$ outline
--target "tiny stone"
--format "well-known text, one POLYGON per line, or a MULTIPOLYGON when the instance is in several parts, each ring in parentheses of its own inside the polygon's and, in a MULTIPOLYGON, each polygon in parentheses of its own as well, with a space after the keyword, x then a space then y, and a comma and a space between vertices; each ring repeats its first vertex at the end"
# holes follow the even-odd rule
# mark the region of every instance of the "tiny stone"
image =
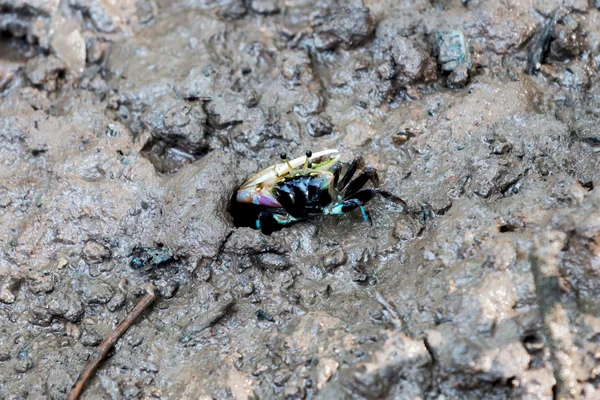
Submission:
POLYGON ((275 322, 275 319, 271 315, 266 312, 262 310, 259 310, 255 312, 258 319, 259 320, 265 320, 271 322, 275 322))
POLYGON ((84 312, 84 311, 83 307, 79 301, 73 301, 68 311, 63 316, 65 319, 71 322, 78 322, 83 318, 84 312))
POLYGON ((289 267, 289 263, 286 257, 282 255, 271 253, 264 253, 258 255, 258 262, 263 268, 271 270, 283 270, 289 267))
POLYGON ((50 326, 52 319, 52 315, 45 308, 39 307, 35 307, 29 311, 29 322, 34 325, 41 326, 50 326))
POLYGON ((254 284, 251 282, 242 287, 241 291, 241 295, 244 297, 246 297, 250 296, 254 292, 255 288, 254 284))
POLYGON ((175 281, 171 281, 169 282, 163 280, 159 282, 158 281, 157 288, 158 292, 161 297, 167 299, 169 299, 173 297, 179 287, 179 283, 175 281))
POLYGON ((469 76, 469 72, 467 66, 463 64, 461 64, 452 71, 448 77, 447 81, 449 88, 463 88, 467 84, 469 76))
POLYGON ((325 269, 329 271, 345 263, 347 259, 347 255, 342 249, 338 247, 330 252, 324 257, 323 261, 325 269))
POLYGON ((87 41, 86 46, 87 51, 86 53, 87 61, 91 64, 100 62, 104 56, 106 45, 106 43, 95 38, 87 41))
POLYGON ((265 15, 269 15, 279 13, 280 9, 278 5, 277 0, 252 0, 250 3, 250 7, 255 13, 265 15))
POLYGON ((495 143, 493 149, 492 148, 493 153, 499 155, 508 153, 511 150, 512 146, 510 143, 506 142, 497 142, 499 143, 495 143))
POLYGON ((136 3, 137 8, 136 13, 138 17, 139 23, 146 24, 152 21, 155 17, 158 11, 156 5, 154 2, 141 0, 138 0, 136 3))
POLYGON ((377 73, 380 78, 385 80, 390 79, 392 79, 395 73, 395 70, 391 62, 385 62, 380 65, 377 69, 377 73))
POLYGON ((131 347, 136 347, 142 344, 143 342, 143 336, 139 335, 136 329, 134 331, 129 333, 128 336, 127 341, 131 347))
POLYGON ((107 304, 107 307, 109 311, 114 312, 122 308, 125 303, 126 299, 126 295, 125 294, 121 292, 117 292, 111 299, 107 304))
POLYGON ((49 274, 45 274, 42 272, 34 272, 29 277, 27 282, 28 286, 32 293, 36 294, 47 293, 51 293, 54 289, 53 276, 49 274))
POLYGON ((65 325, 65 335, 77 340, 81 337, 81 330, 79 326, 73 323, 67 322, 65 325))
POLYGON ((7 195, 5 196, 0 197, 0 208, 5 208, 9 206, 12 202, 12 199, 7 195))
POLYGON ((165 247, 158 247, 156 248, 135 248, 132 253, 132 258, 130 262, 130 267, 133 269, 140 269, 151 266, 159 266, 170 262, 174 259, 173 255, 169 249, 165 247))
POLYGON ((405 220, 402 219, 397 222, 393 232, 393 237, 401 241, 407 241, 413 238, 414 234, 413 227, 405 220))
POLYGON ((102 341, 102 339, 98 333, 93 329, 89 327, 85 327, 87 328, 84 328, 81 336, 81 343, 85 346, 95 346, 99 345, 102 341))
POLYGON ((58 321, 54 321, 51 325, 51 331, 56 335, 62 335, 65 331, 65 327, 63 323, 58 321))
POLYGON ((138 398, 141 392, 140 388, 139 388, 133 383, 127 383, 123 386, 122 393, 124 398, 138 398))
POLYGON ((10 360, 11 358, 10 352, 10 348, 9 347, 4 345, 0 345, 0 362, 4 362, 10 360))
POLYGON ((12 276, 8 276, 10 277, 5 278, 4 282, 0 286, 0 302, 8 304, 12 304, 16 300, 16 296, 13 292, 18 286, 21 280, 12 276))
POLYGON ((471 65, 471 59, 468 44, 462 31, 454 30, 455 31, 438 32, 436 38, 438 54, 438 61, 441 65, 441 69, 448 72, 452 71, 460 65, 465 65, 468 69, 471 65))
POLYGON ((99 265, 101 264, 90 264, 88 270, 89 276, 93 277, 97 277, 100 276, 101 273, 99 265))
POLYGON ((118 109, 118 113, 120 118, 123 120, 129 120, 130 116, 130 114, 129 110, 126 106, 122 105, 120 105, 118 109))
POLYGON ((54 316, 62 316, 68 312, 70 307, 66 298, 62 296, 57 296, 49 301, 48 306, 47 304, 47 309, 50 314, 54 316))
POLYGON ((94 241, 90 241, 85 244, 83 251, 83 258, 89 263, 95 264, 100 263, 104 260, 110 257, 110 250, 101 244, 94 241))
POLYGON ((31 369, 34 365, 33 361, 29 357, 25 357, 17 360, 14 366, 15 371, 19 373, 24 373, 31 369))
POLYGON ((114 294, 112 289, 106 284, 101 283, 91 286, 88 290, 86 294, 88 304, 104 304, 108 303, 114 294))
POLYGON ((307 127, 308 134, 312 137, 319 137, 333 133, 334 127, 329 116, 318 115, 316 116, 311 116, 308 122, 307 127))
POLYGON ((244 103, 246 107, 251 108, 255 107, 258 103, 258 101, 259 101, 257 92, 251 88, 245 88, 242 93, 244 101, 244 103))
POLYGON ((199 267, 196 273, 197 277, 198 280, 204 282, 208 282, 212 276, 212 272, 209 266, 206 267, 199 267))

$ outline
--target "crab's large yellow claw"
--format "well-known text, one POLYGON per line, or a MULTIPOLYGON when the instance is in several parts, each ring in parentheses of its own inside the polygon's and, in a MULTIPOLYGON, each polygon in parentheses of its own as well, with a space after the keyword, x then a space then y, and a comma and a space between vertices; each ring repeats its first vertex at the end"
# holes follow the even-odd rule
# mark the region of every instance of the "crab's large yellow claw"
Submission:
MULTIPOLYGON (((248 193, 247 189, 253 189, 260 185, 263 191, 268 190, 276 183, 279 178, 283 177, 304 165, 306 157, 300 157, 290 161, 274 165, 256 174, 246 181, 240 188, 238 193, 243 191, 245 194, 242 198, 247 198, 248 193)), ((330 149, 313 154, 308 161, 311 165, 311 169, 320 170, 330 170, 340 158, 340 154, 338 150, 330 149)))

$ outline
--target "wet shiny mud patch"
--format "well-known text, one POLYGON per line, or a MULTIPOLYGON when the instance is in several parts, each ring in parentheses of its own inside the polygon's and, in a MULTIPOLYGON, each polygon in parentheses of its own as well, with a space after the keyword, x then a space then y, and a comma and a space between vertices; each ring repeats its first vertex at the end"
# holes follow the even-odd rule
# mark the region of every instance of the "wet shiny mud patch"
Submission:
POLYGON ((0 0, 0 29, 12 33, 4 41, 21 40, 40 51, 11 53, 0 50, 0 398, 64 398, 95 347, 134 306, 144 284, 153 282, 160 298, 124 337, 87 386, 84 398, 187 398, 336 399, 395 398, 452 399, 569 398, 571 389, 581 398, 597 399, 600 388, 597 373, 600 318, 598 271, 600 158, 598 129, 600 9, 597 2, 573 1, 562 18, 551 17, 560 0, 521 2, 447 1, 285 1, 281 0, 187 1, 125 0, 117 8, 102 0, 56 2, 0 0), (346 161, 359 154, 380 173, 382 188, 407 200, 408 213, 380 200, 368 204, 374 226, 365 225, 359 210, 339 217, 319 216, 266 235, 254 228, 259 208, 235 205, 233 194, 248 177, 273 163, 281 150, 296 154, 337 147, 346 161), (527 74, 527 42, 545 43, 535 60, 536 74, 527 74), (65 46, 74 37, 80 46, 65 46), (539 26, 545 34, 532 37, 539 26))

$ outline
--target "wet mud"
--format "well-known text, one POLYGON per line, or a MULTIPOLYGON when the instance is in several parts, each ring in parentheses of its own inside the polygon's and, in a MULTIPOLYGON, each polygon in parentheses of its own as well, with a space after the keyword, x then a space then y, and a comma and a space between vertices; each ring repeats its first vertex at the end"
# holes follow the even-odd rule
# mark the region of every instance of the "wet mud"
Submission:
POLYGON ((299 399, 507 399, 598 398, 600 394, 600 85, 600 2, 592 0, 509 1, 449 0, 417 1, 232 0, 0 1, 0 399, 64 399, 82 367, 98 345, 153 283, 159 296, 153 307, 126 333, 86 387, 82 398, 299 399), (293 156, 329 148, 339 149, 345 163, 360 155, 379 173, 382 188, 403 198, 407 206, 376 198, 367 204, 373 224, 365 223, 360 211, 306 220, 266 235, 252 228, 252 218, 240 224, 231 214, 234 191, 252 174, 277 162, 282 150, 293 156))

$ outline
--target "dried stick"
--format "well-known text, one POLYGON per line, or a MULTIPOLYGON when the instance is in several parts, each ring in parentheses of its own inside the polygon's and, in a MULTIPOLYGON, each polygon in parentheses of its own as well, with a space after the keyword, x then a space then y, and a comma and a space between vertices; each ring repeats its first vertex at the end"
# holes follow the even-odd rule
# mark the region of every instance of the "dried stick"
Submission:
POLYGON ((575 370, 578 361, 574 350, 575 348, 569 327, 570 323, 566 308, 561 302, 559 281, 560 275, 558 262, 559 254, 566 244, 567 236, 561 232, 554 231, 541 234, 534 238, 535 247, 530 255, 530 260, 542 322, 552 358, 556 383, 554 398, 558 400, 577 399, 581 389, 578 383, 575 370))
POLYGON ((149 285, 146 289, 146 293, 131 311, 106 338, 98 347, 91 357, 87 362, 76 380, 66 400, 74 400, 78 399, 86 383, 98 367, 100 363, 104 360, 111 349, 122 335, 130 328, 138 317, 155 301, 156 297, 155 289, 153 285, 149 285))

